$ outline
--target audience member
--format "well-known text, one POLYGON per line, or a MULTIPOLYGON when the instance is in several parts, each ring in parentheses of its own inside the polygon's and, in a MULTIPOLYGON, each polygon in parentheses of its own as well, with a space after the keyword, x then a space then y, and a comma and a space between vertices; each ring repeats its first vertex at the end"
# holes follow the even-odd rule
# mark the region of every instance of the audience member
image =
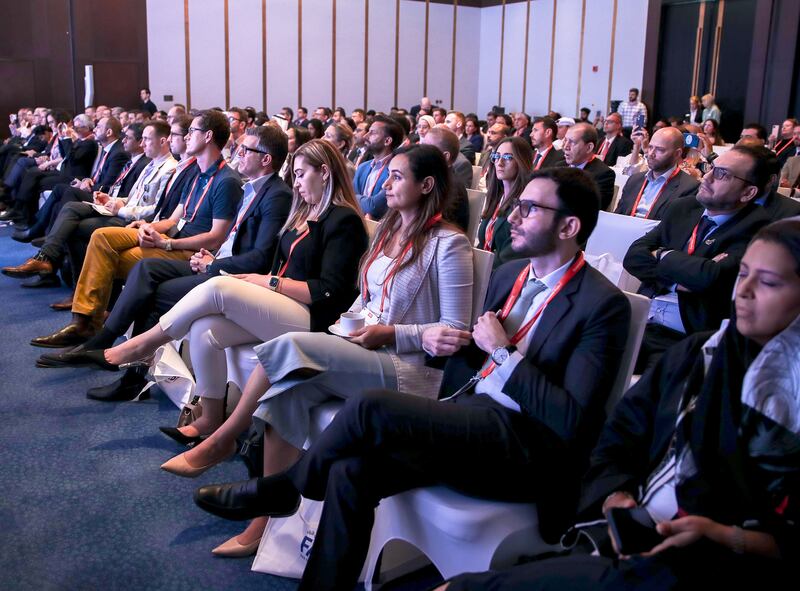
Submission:
POLYGON ((572 118, 566 117, 562 117, 555 120, 557 125, 557 138, 554 142, 554 146, 559 150, 563 150, 563 141, 565 136, 567 132, 571 126, 575 125, 575 120, 572 118))
POLYGON ((553 143, 557 137, 558 132, 558 128, 554 120, 548 117, 535 118, 532 126, 530 136, 531 144, 534 149, 533 169, 538 170, 552 167, 567 166, 562 151, 555 148, 553 143))
POLYGON ((629 130, 635 127, 646 127, 648 119, 647 108, 639 99, 639 90, 636 88, 630 88, 628 96, 628 100, 620 103, 617 109, 617 113, 619 114, 622 128, 629 130))
POLYGON ((780 128, 779 137, 770 136, 771 144, 779 160, 781 167, 786 163, 787 159, 795 153, 794 144, 794 130, 799 123, 795 118, 787 118, 782 124, 780 128))
POLYGON ((158 111, 156 105, 152 102, 150 89, 145 87, 140 90, 140 102, 138 108, 139 110, 148 112, 151 117, 158 111))
POLYGON ((696 95, 692 95, 689 99, 689 111, 685 117, 685 123, 694 124, 700 125, 703 121, 703 108, 700 97, 696 95))
POLYGON ((591 125, 584 123, 572 125, 567 132, 563 142, 564 146, 563 152, 567 166, 581 169, 589 173, 598 185, 601 197, 601 210, 607 210, 612 203, 615 177, 615 172, 599 159, 594 152, 598 142, 597 130, 591 125))
POLYGON ((437 148, 443 153, 453 178, 451 189, 452 194, 448 200, 448 206, 442 213, 445 220, 459 227, 462 231, 466 232, 469 225, 469 204, 467 190, 471 187, 472 177, 472 166, 459 150, 459 142, 455 134, 445 127, 437 127, 432 129, 420 143, 424 145, 431 145, 437 148))
POLYGON ((308 112, 305 107, 299 106, 297 109, 297 118, 292 122, 295 127, 307 127, 309 119, 308 118, 308 112))
POLYGON ((450 111, 447 115, 444 123, 446 127, 456 134, 459 141, 460 151, 470 163, 472 165, 475 161, 475 157, 477 152, 465 133, 466 123, 466 119, 463 113, 456 111, 450 111))
POLYGON ((356 171, 353 182, 356 195, 362 210, 370 219, 380 220, 386 212, 386 195, 383 186, 388 174, 388 166, 394 151, 404 141, 403 128, 391 117, 381 115, 375 117, 369 129, 366 140, 367 152, 374 157, 370 161, 362 163, 356 171))
POLYGON ((702 97, 702 103, 703 107, 702 118, 704 122, 710 119, 715 121, 718 125, 721 121, 721 109, 716 105, 714 96, 710 94, 707 94, 702 97))
POLYGON ((749 139, 754 140, 755 144, 753 145, 765 146, 768 138, 766 129, 758 123, 753 122, 751 123, 745 124, 740 135, 740 140, 749 139))
POLYGON ((615 166, 619 157, 630 155, 633 145, 631 140, 623 135, 622 128, 622 119, 619 113, 611 113, 605 119, 603 128, 604 130, 604 137, 597 147, 596 152, 600 160, 609 166, 615 166))
POLYGON ((513 126, 514 128, 513 137, 521 137, 529 143, 530 143, 531 126, 531 119, 529 115, 523 112, 514 113, 513 120, 513 126))
POLYGON ((782 187, 797 187, 800 176, 800 125, 794 127, 793 132, 793 139, 792 146, 784 151, 784 154, 789 154, 781 171, 781 178, 780 183, 782 187))

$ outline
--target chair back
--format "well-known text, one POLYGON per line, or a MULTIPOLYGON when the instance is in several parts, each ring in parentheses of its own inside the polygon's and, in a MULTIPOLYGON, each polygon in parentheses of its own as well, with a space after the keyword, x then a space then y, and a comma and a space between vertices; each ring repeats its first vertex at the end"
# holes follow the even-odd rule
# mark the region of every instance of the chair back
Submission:
POLYGON ((473 164, 472 171, 473 171, 472 178, 472 182, 470 188, 475 189, 477 188, 481 177, 482 172, 482 168, 479 166, 474 166, 473 164))
POLYGON ((473 308, 472 323, 474 324, 482 311, 492 271, 494 257, 494 253, 473 247, 473 270, 474 274, 473 279, 473 308))
POLYGON ((630 385, 631 379, 640 348, 648 318, 651 302, 649 298, 638 294, 623 292, 628 299, 631 309, 631 320, 624 351, 622 357, 618 375, 608 399, 605 411, 610 414, 613 408, 623 395, 630 385))
POLYGON ((368 236, 370 242, 372 241, 377 231, 378 226, 381 222, 368 219, 364 219, 368 236))
POLYGON ((588 241, 586 250, 587 254, 600 255, 610 252, 619 262, 623 260, 631 244, 660 223, 658 220, 652 220, 600 211, 597 225, 588 241))
POLYGON ((480 216, 484 206, 486 198, 486 193, 479 190, 467 189, 469 213, 469 219, 467 231, 467 236, 471 243, 474 243, 477 237, 478 228, 480 223, 480 216))

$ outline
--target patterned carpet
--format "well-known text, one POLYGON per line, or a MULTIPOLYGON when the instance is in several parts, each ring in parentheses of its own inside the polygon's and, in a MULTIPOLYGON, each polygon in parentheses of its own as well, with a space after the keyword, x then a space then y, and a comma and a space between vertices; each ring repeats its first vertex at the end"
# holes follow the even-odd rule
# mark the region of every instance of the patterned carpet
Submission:
MULTIPOLYGON (((251 559, 222 559, 214 557, 209 550, 239 531, 242 526, 215 518, 197 509, 190 498, 197 485, 246 478, 245 465, 231 460, 192 481, 160 472, 158 465, 182 449, 157 431, 159 425, 173 425, 177 418, 177 409, 162 395, 144 402, 115 404, 86 400, 85 389, 115 380, 116 374, 87 369, 35 369, 34 361, 43 350, 28 345, 29 338, 50 333, 69 322, 69 313, 51 311, 47 304, 67 296, 67 288, 24 290, 17 280, 0 275, 0 301, 4 302, 0 346, 0 534, 0 589, 15 590, 209 590, 224 589, 273 591, 294 589, 297 582, 250 572, 251 559)), ((9 227, 0 229, 0 266, 19 264, 36 249, 11 241, 9 227)))

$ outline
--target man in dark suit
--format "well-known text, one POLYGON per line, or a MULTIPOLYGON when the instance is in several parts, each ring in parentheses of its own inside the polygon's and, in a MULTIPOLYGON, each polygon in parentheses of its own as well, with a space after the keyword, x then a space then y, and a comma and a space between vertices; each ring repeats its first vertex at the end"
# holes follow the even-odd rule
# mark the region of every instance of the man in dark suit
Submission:
POLYGON ((299 106, 297 109, 297 114, 298 116, 292 123, 294 127, 308 127, 308 112, 305 107, 299 106))
POLYGON ((157 106, 152 102, 150 89, 145 87, 140 90, 140 99, 139 110, 147 112, 152 117, 158 110, 157 106))
POLYGON ((474 147, 468 139, 465 132, 466 120, 464 114, 458 111, 450 111, 445 118, 445 124, 457 137, 459 141, 459 150, 472 166, 475 162, 476 152, 474 147))
POLYGON ((553 144, 557 136, 558 128, 554 120, 549 117, 538 117, 534 120, 530 137, 530 142, 534 149, 534 157, 533 166, 534 170, 566 166, 566 162, 562 151, 555 148, 553 144))
POLYGON ((622 190, 622 194, 614 213, 651 219, 661 219, 669 206, 674 200, 686 197, 694 198, 700 183, 692 176, 681 171, 680 164, 682 160, 683 136, 677 128, 668 127, 656 131, 651 139, 645 156, 649 170, 631 175, 622 190))
POLYGON ((753 202, 771 180, 768 162, 759 150, 743 146, 737 146, 716 158, 713 169, 704 176, 695 200, 683 199, 673 202, 657 227, 632 244, 624 259, 624 268, 643 283, 638 292, 652 299, 651 314, 637 364, 638 373, 656 363, 663 351, 686 336, 699 331, 716 329, 730 311, 730 301, 740 262, 748 243, 757 230, 770 221, 764 210, 753 202))
MULTIPOLYGON (((133 268, 126 281, 126 286, 100 332, 85 344, 59 353, 42 355, 36 363, 41 367, 62 367, 91 364, 102 358, 102 350, 108 347, 134 323, 136 335, 151 327, 158 318, 194 287, 223 272, 232 274, 264 273, 271 263, 278 244, 279 232, 288 217, 292 199, 292 192, 276 173, 286 160, 288 145, 285 133, 271 126, 248 129, 242 142, 238 164, 238 171, 250 180, 246 183, 236 222, 215 256, 203 249, 187 261, 144 259, 133 268)), ((132 368, 119 380, 108 386, 90 390, 86 395, 97 400, 129 400, 136 396, 144 385, 144 373, 132 368)))
POLYGON ((597 131, 592 125, 585 123, 579 123, 570 127, 563 139, 563 150, 566 163, 570 167, 582 169, 591 175, 597 184, 600 192, 602 210, 608 210, 613 198, 615 173, 594 154, 598 139, 597 131))
POLYGON ((620 113, 611 113, 606 118, 604 122, 604 137, 596 149, 597 156, 608 166, 615 166, 619 157, 628 155, 632 152, 633 145, 632 141, 623 134, 622 119, 620 113))
POLYGON ((70 202, 92 202, 93 191, 108 192, 119 177, 131 156, 126 150, 121 140, 122 126, 116 118, 108 117, 100 120, 95 128, 95 137, 101 149, 100 157, 92 177, 63 184, 56 185, 47 199, 37 213, 35 222, 27 229, 15 232, 12 238, 18 241, 27 242, 44 235, 52 225, 64 205, 70 202))
POLYGON ((469 205, 467 191, 470 187, 472 180, 472 167, 459 150, 459 141, 455 134, 446 128, 435 127, 428 131, 425 137, 421 139, 420 143, 434 146, 443 153, 456 182, 454 190, 455 196, 448 211, 444 212, 445 219, 453 223, 466 232, 469 224, 469 205))
POLYGON ((325 508, 299 589, 321 591, 354 588, 366 555, 376 506, 381 499, 414 488, 442 484, 481 498, 537 503, 544 538, 557 538, 563 524, 570 519, 578 494, 578 482, 602 423, 608 393, 617 375, 630 321, 630 307, 622 293, 582 260, 578 244, 587 239, 599 215, 597 189, 582 172, 559 168, 536 172, 509 218, 513 225, 514 248, 527 259, 511 261, 497 270, 490 283, 485 310, 472 333, 438 326, 423 334, 423 347, 435 356, 452 355, 445 368, 442 394, 461 393, 450 403, 385 391, 353 397, 298 462, 285 473, 241 483, 203 487, 194 495, 199 507, 228 519, 244 519, 257 515, 294 513, 300 496, 325 501, 325 508), (483 378, 471 380, 477 370, 483 378), (499 320, 496 310, 505 309, 499 320))
POLYGON ((532 129, 530 116, 526 113, 523 112, 513 113, 513 125, 514 129, 513 136, 521 137, 530 144, 531 141, 531 133, 532 129))
POLYGON ((787 118, 781 125, 779 137, 775 139, 775 143, 773 149, 779 161, 781 167, 784 166, 788 158, 796 154, 796 148, 794 140, 794 129, 800 124, 795 118, 787 118))

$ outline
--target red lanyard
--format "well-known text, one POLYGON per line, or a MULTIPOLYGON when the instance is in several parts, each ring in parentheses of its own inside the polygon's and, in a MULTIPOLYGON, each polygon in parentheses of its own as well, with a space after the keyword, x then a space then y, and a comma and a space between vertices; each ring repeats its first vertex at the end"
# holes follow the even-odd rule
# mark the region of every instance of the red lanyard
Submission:
POLYGON ((696 247, 697 235, 700 224, 702 221, 702 217, 700 221, 694 228, 689 240, 687 247, 687 254, 693 255, 696 247))
MULTIPOLYGON (((220 163, 217 168, 212 174, 193 210, 192 215, 187 221, 191 223, 196 216, 198 211, 211 187, 216 177, 216 174, 228 163, 223 159, 220 163)), ((188 213, 191 197, 193 195, 200 175, 195 178, 189 193, 189 198, 187 198, 187 204, 184 213, 184 219, 188 213)))
POLYGON ((106 160, 108 155, 107 151, 103 150, 103 154, 102 154, 97 167, 95 173, 92 178, 93 182, 97 182, 99 180, 101 172, 106 160))
MULTIPOLYGON (((553 289, 551 293, 546 300, 536 311, 530 320, 521 327, 510 339, 510 344, 515 345, 524 338, 542 314, 548 305, 558 294, 569 281, 573 279, 585 264, 583 252, 579 252, 575 260, 553 289)), ((510 293, 502 309, 497 315, 498 320, 503 323, 516 303, 523 288, 527 281, 530 270, 530 264, 520 272, 510 293)), ((493 361, 479 374, 481 378, 486 378, 495 369, 496 365, 493 361)))
POLYGON ((237 218, 236 222, 231 229, 228 234, 228 236, 238 231, 238 227, 245 216, 247 214, 254 204, 259 193, 256 192, 245 210, 244 209, 237 218))
POLYGON ((541 167, 544 160, 549 153, 550 150, 552 150, 552 144, 548 149, 543 152, 539 153, 539 158, 534 170, 539 170, 541 167))
POLYGON ((294 240, 290 246, 288 255, 285 262, 280 269, 277 274, 278 277, 283 277, 288 267, 290 260, 295 249, 298 244, 310 234, 310 228, 308 228, 294 240))
POLYGON ((365 196, 371 196, 383 172, 388 165, 391 158, 391 153, 386 159, 379 171, 369 191, 365 192, 365 196))
MULTIPOLYGON (((650 213, 666 187, 677 175, 680 171, 680 167, 676 167, 672 174, 668 177, 666 181, 659 190, 655 198, 649 207, 644 219, 648 219, 650 213)), ((649 182, 646 177, 634 203, 633 208, 631 213, 631 217, 636 217, 636 213, 645 188, 649 182)))
POLYGON ((112 188, 116 186, 122 182, 129 172, 133 167, 133 162, 129 161, 124 167, 121 173, 117 178, 112 185, 112 188))
MULTIPOLYGON (((391 270, 385 277, 383 283, 379 315, 382 315, 384 309, 385 301, 394 278, 406 255, 412 247, 412 242, 410 239, 403 249, 400 255, 395 259, 395 263, 391 270)), ((386 240, 386 235, 384 235, 381 241, 373 250, 370 256, 364 266, 362 274, 362 304, 365 306, 369 296, 367 276, 368 271, 371 265, 377 258, 382 251, 386 240)), ((437 224, 442 218, 442 214, 435 214, 425 225, 426 230, 437 224)))
POLYGON ((192 157, 185 161, 185 165, 181 168, 180 164, 174 169, 169 180, 166 188, 163 194, 165 196, 167 195, 180 174, 194 164, 196 160, 196 157, 192 157))
POLYGON ((795 144, 794 143, 793 140, 788 140, 786 144, 779 150, 776 152, 776 156, 778 156, 791 145, 795 144))

